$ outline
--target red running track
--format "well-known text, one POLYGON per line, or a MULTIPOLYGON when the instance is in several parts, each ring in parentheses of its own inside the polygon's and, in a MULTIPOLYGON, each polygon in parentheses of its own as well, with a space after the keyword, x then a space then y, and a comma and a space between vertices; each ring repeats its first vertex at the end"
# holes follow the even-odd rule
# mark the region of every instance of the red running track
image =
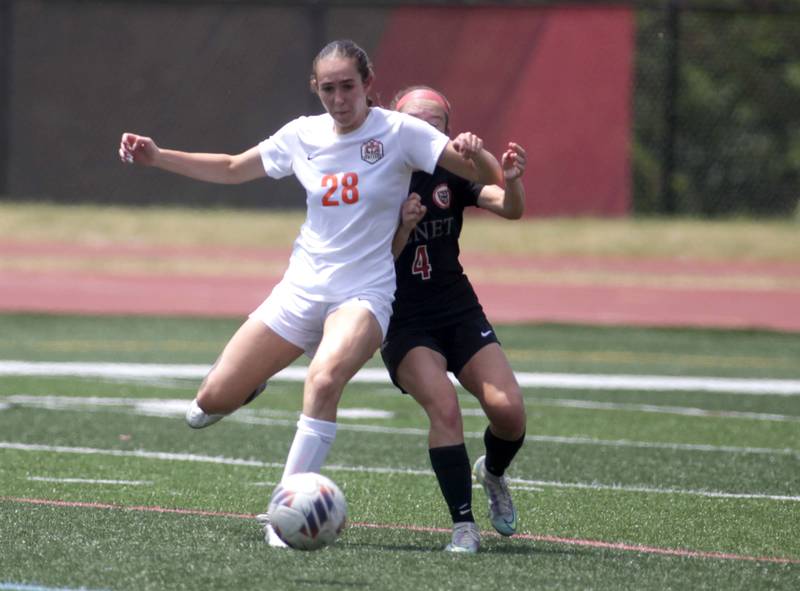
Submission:
MULTIPOLYGON (((461 259, 491 320, 498 323, 547 322, 617 325, 758 328, 800 332, 800 263, 712 262, 625 259, 493 257, 466 253, 461 259)), ((243 317, 260 303, 280 279, 278 274, 238 275, 99 273, 66 269, 46 271, 14 270, 13 265, 0 265, 0 311, 102 314, 157 314, 243 317)), ((101 259, 108 257, 184 261, 230 261, 233 274, 236 261, 263 261, 282 268, 288 260, 288 252, 236 248, 220 249, 176 247, 160 248, 147 246, 103 247, 49 244, 0 243, 0 262, 29 257, 60 261, 101 259)))

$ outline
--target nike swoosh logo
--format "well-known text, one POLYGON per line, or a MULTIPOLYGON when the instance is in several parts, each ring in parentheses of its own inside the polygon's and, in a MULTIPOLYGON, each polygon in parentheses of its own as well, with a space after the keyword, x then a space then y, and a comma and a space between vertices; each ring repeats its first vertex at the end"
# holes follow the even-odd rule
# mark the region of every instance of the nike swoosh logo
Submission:
POLYGON ((468 513, 469 513, 469 509, 467 509, 459 512, 460 515, 464 515, 468 513))
POLYGON ((487 331, 481 331, 481 337, 483 337, 484 338, 489 336, 493 331, 491 330, 487 331))

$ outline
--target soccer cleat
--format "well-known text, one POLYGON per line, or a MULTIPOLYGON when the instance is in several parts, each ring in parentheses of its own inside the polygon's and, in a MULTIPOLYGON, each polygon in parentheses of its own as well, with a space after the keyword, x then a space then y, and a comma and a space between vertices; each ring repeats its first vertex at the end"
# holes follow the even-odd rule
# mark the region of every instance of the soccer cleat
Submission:
POLYGON ((477 553, 480 545, 480 534, 476 524, 473 522, 459 522, 454 524, 451 542, 445 547, 445 551, 457 553, 477 553))
MULTIPOLYGON (((185 418, 186 422, 191 428, 198 429, 207 427, 221 420, 227 415, 223 413, 217 414, 207 414, 200 408, 195 398, 191 403, 186 412, 185 418)), ((266 388, 267 382, 264 382, 253 391, 243 403, 243 405, 247 405, 260 395, 266 388)))
POLYGON ((473 471, 476 480, 483 487, 488 499, 489 516, 494 529, 503 536, 512 536, 516 531, 517 513, 512 500, 508 485, 508 479, 504 476, 498 477, 488 472, 485 468, 485 456, 481 456, 474 464, 473 471))
POLYGON ((265 541, 270 547, 283 548, 288 548, 288 546, 277 534, 269 522, 269 514, 266 513, 256 515, 256 519, 263 529, 264 533, 265 541))
POLYGON ((196 429, 204 428, 217 422, 226 416, 225 414, 207 414, 198 405, 195 398, 190 404, 185 415, 185 420, 189 427, 196 429))

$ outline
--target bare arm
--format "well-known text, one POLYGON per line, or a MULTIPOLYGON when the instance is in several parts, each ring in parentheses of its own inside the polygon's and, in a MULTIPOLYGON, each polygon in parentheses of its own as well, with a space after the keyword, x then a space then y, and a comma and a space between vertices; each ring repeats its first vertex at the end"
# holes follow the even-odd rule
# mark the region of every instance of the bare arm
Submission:
POLYGON ((155 167, 170 172, 202 181, 224 184, 239 184, 266 176, 257 146, 237 155, 184 152, 159 148, 151 138, 131 133, 123 133, 118 154, 123 162, 155 167))
POLYGON ((466 179, 486 185, 500 185, 503 181, 503 172, 500 165, 495 157, 483 148, 483 141, 472 133, 466 132, 460 134, 453 140, 448 143, 436 163, 454 174, 466 179))
POLYGON ((524 211, 525 199, 525 191, 522 179, 526 163, 526 151, 518 144, 510 142, 501 159, 503 174, 505 178, 505 191, 502 187, 495 185, 485 185, 478 198, 478 206, 507 219, 520 219, 524 211))
POLYGON ((421 197, 416 193, 411 193, 401 208, 401 219, 393 239, 392 246, 392 253, 395 260, 399 257, 408 240, 411 233, 417 224, 424 216, 427 210, 425 206, 421 204, 421 197))

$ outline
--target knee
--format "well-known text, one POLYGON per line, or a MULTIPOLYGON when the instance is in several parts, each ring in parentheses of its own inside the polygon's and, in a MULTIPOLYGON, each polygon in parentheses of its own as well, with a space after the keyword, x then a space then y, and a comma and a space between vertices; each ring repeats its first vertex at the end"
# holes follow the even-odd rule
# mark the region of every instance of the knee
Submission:
POLYGON ((521 394, 518 387, 509 389, 504 396, 497 397, 485 410, 496 434, 504 439, 515 440, 522 436, 526 430, 527 417, 521 394))
POLYGON ((338 400, 344 387, 344 381, 336 376, 335 373, 327 369, 318 369, 309 372, 306 381, 306 393, 314 399, 323 400, 330 400, 338 402, 338 400))
POLYGON ((333 372, 327 369, 319 369, 315 370, 310 370, 306 382, 307 388, 311 391, 326 397, 341 389, 343 385, 339 379, 337 379, 333 372))
POLYGON ((463 425, 461 411, 459 406, 455 400, 444 404, 441 403, 428 405, 424 409, 429 418, 431 430, 443 434, 456 435, 461 436, 463 433, 463 425))

